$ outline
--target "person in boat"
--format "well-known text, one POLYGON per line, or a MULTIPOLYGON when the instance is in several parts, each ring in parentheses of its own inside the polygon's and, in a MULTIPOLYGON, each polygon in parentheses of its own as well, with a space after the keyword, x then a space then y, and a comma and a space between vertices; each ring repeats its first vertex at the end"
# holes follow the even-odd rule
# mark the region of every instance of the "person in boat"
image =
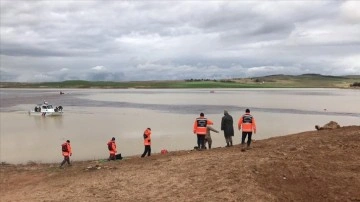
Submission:
POLYGON ((61 112, 63 109, 63 107, 61 106, 56 106, 54 110, 56 112, 61 112))
POLYGON ((64 160, 62 162, 60 166, 61 169, 63 165, 67 162, 70 167, 71 165, 70 160, 70 156, 72 156, 72 149, 70 144, 70 140, 68 140, 60 146, 62 146, 62 155, 64 156, 64 160))

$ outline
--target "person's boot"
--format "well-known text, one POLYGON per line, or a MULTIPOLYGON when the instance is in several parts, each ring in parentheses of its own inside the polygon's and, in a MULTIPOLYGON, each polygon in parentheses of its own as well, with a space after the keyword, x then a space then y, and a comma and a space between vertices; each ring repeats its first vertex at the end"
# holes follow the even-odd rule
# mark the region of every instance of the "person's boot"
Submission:
POLYGON ((228 141, 226 147, 229 147, 229 143, 228 141))
POLYGON ((241 144, 241 150, 242 152, 246 151, 245 146, 245 144, 241 144))
POLYGON ((232 140, 230 143, 230 146, 233 146, 232 140))

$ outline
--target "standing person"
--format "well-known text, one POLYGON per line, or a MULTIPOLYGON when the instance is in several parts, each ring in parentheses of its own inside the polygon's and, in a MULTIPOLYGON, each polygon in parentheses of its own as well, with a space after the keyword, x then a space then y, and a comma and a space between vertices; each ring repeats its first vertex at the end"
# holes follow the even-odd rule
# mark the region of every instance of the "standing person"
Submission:
POLYGON ((141 158, 145 157, 145 155, 150 156, 151 154, 151 128, 147 128, 144 132, 143 136, 144 140, 144 146, 145 148, 143 154, 142 153, 141 158))
POLYGON ((205 137, 204 143, 205 147, 207 142, 208 145, 208 148, 211 149, 212 142, 211 133, 210 135, 211 131, 218 133, 220 132, 218 131, 209 125, 205 128, 207 128, 207 131, 205 137))
POLYGON ((225 131, 224 132, 224 136, 226 141, 227 146, 226 144, 226 148, 227 147, 233 146, 232 137, 234 134, 233 119, 231 115, 230 116, 227 110, 224 110, 224 116, 222 117, 221 126, 221 130, 225 131))
POLYGON ((238 123, 238 129, 241 130, 242 128, 242 139, 241 143, 242 147, 242 151, 244 150, 245 142, 246 137, 248 137, 247 144, 247 149, 250 149, 250 146, 252 137, 252 133, 253 131, 255 135, 256 133, 256 125, 255 118, 250 114, 250 110, 246 108, 245 113, 239 120, 238 123))
POLYGON ((70 160, 70 156, 72 156, 72 149, 70 144, 70 140, 68 140, 60 146, 62 146, 62 155, 64 156, 64 160, 62 162, 60 166, 61 169, 62 167, 66 162, 71 166, 70 160))
POLYGON ((197 135, 197 141, 198 149, 204 149, 205 147, 205 136, 207 132, 207 125, 213 125, 213 122, 204 117, 204 113, 200 113, 200 117, 196 118, 196 119, 193 126, 193 133, 197 135))
POLYGON ((117 150, 116 146, 115 137, 111 137, 113 138, 107 143, 109 152, 110 154, 108 160, 108 161, 112 160, 116 160, 116 156, 117 150))

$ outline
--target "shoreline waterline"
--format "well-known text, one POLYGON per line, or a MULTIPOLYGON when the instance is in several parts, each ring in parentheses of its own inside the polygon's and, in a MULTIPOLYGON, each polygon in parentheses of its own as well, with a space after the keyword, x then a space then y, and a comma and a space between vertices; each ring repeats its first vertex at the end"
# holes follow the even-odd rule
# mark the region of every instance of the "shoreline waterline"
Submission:
MULTIPOLYGON (((314 130, 314 125, 322 125, 330 121, 337 121, 341 126, 352 125, 358 125, 360 121, 360 109, 356 111, 356 103, 360 102, 360 94, 354 94, 350 91, 334 91, 326 89, 309 90, 245 90, 223 89, 210 94, 208 90, 151 90, 76 90, 67 95, 54 95, 53 90, 42 91, 32 90, 22 97, 18 98, 10 96, 8 102, 13 99, 28 102, 24 104, 17 104, 0 112, 1 161, 13 163, 25 163, 30 161, 51 162, 57 162, 62 159, 60 146, 65 140, 71 139, 74 150, 73 160, 95 159, 108 158, 106 143, 112 136, 117 138, 118 151, 124 156, 140 155, 143 151, 143 143, 142 134, 145 128, 151 127, 153 132, 152 141, 152 149, 155 154, 164 148, 170 151, 187 150, 193 148, 196 144, 196 137, 192 132, 193 122, 200 112, 204 112, 206 117, 214 121, 214 128, 219 130, 223 112, 226 108, 233 117, 235 130, 234 143, 239 145, 241 135, 237 128, 237 121, 244 112, 245 106, 250 106, 251 112, 257 120, 258 133, 252 137, 257 140, 286 135, 304 131, 314 130), (35 105, 28 101, 36 100, 41 102, 45 99, 50 103, 62 104, 65 114, 61 117, 36 117, 28 116, 27 111, 35 105), (337 104, 347 102, 345 106, 337 104)), ((212 133, 213 147, 221 147, 226 144, 221 130, 220 134, 212 133)), ((17 90, 12 92, 18 94, 17 90)), ((1 101, 5 99, 0 96, 1 101)))

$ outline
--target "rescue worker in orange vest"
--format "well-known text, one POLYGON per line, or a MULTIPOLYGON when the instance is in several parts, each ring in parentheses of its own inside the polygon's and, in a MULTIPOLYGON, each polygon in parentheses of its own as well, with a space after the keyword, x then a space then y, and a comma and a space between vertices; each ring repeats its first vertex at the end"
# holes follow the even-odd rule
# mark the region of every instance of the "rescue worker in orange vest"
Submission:
POLYGON ((64 160, 62 162, 60 166, 61 169, 62 167, 66 162, 71 166, 70 160, 70 156, 72 156, 72 149, 70 144, 70 140, 68 140, 60 146, 62 146, 62 155, 64 156, 64 160))
POLYGON ((239 120, 238 123, 238 129, 241 130, 242 128, 242 139, 241 143, 242 147, 242 150, 244 150, 245 142, 246 137, 248 137, 247 144, 247 149, 250 149, 250 146, 252 137, 252 133, 253 131, 255 135, 256 133, 256 125, 255 118, 250 114, 250 110, 246 108, 245 113, 239 120))
POLYGON ((110 154, 108 160, 108 161, 112 160, 116 160, 116 156, 117 150, 115 141, 115 137, 111 137, 113 138, 107 143, 109 152, 110 154))
POLYGON ((193 133, 197 135, 197 141, 198 149, 205 149, 205 137, 207 133, 207 125, 213 125, 213 122, 204 117, 204 113, 200 113, 200 117, 196 118, 196 119, 193 126, 193 133))
POLYGON ((151 155, 151 129, 149 128, 147 128, 144 132, 143 136, 144 140, 144 144, 145 148, 143 154, 142 153, 141 158, 145 157, 146 153, 148 157, 149 156, 151 155))

